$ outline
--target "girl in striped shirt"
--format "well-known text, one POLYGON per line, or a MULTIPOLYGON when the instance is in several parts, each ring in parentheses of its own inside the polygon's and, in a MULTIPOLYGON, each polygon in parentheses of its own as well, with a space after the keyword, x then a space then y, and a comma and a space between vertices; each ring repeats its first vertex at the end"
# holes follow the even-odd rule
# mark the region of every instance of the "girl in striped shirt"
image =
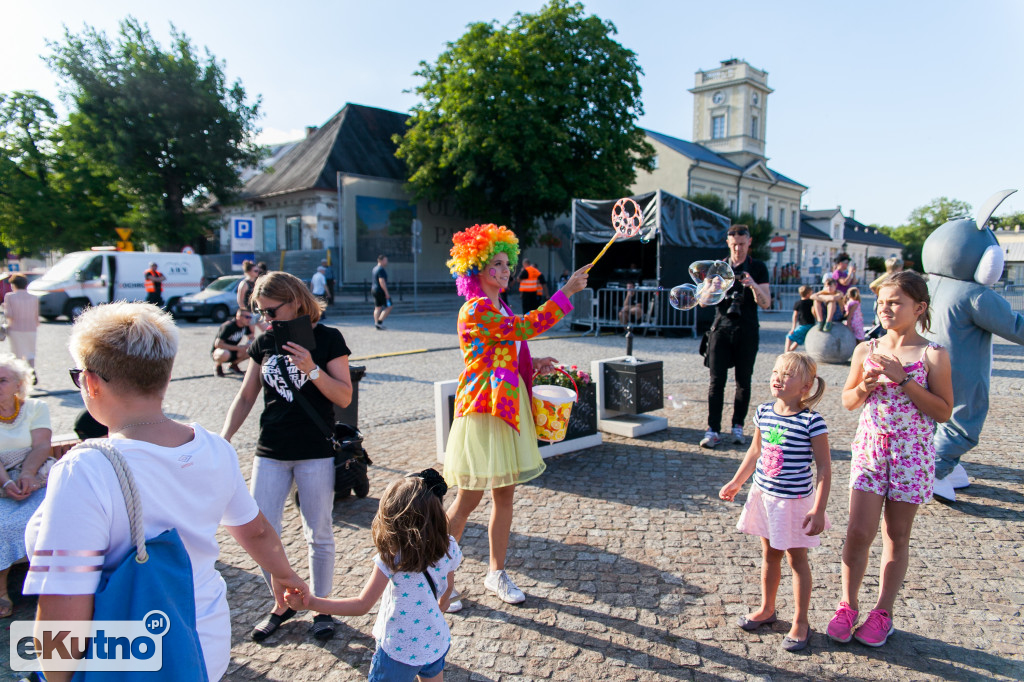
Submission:
POLYGON ((754 482, 736 529, 762 538, 761 608, 739 619, 738 626, 748 632, 777 621, 776 596, 781 576, 781 560, 785 554, 792 569, 795 610, 790 629, 782 644, 783 650, 798 651, 806 648, 811 634, 808 615, 812 581, 806 549, 820 545, 819 534, 831 526, 825 512, 831 481, 831 463, 826 424, 820 414, 812 410, 824 393, 825 381, 816 375, 816 362, 805 353, 787 352, 778 357, 771 375, 770 388, 775 400, 761 404, 756 411, 753 441, 735 475, 719 492, 720 499, 732 501, 750 476, 754 475, 754 482), (813 460, 817 473, 816 484, 810 466, 813 460))

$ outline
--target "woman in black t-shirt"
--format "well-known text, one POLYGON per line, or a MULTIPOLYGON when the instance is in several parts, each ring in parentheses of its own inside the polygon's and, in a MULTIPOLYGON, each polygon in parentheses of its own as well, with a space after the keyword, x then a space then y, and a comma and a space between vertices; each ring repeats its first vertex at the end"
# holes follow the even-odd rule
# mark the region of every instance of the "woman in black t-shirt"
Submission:
MULTIPOLYGON (((279 348, 273 329, 269 329, 249 346, 248 353, 252 360, 224 423, 221 435, 229 441, 246 419, 263 387, 264 407, 249 488, 261 510, 280 535, 282 511, 293 480, 302 499, 301 516, 309 553, 312 593, 325 598, 332 592, 335 552, 332 518, 334 484, 333 447, 292 393, 296 388, 325 423, 334 424, 333 405, 347 406, 353 397, 348 362, 349 350, 339 330, 319 324, 323 306, 298 278, 283 272, 271 272, 257 280, 253 295, 254 312, 270 320, 289 321, 308 314, 312 323, 315 346, 311 351, 290 341, 279 348)), ((262 641, 296 613, 283 603, 276 603, 272 613, 253 628, 252 639, 262 641)), ((334 626, 330 615, 319 614, 314 617, 313 636, 324 641, 334 635, 334 626)))

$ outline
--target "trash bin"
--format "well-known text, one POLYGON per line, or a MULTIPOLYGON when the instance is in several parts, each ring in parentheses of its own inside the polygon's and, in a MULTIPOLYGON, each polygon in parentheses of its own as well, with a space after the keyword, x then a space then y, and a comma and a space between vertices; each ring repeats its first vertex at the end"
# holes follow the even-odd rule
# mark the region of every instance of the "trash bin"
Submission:
POLYGON ((350 365, 350 378, 352 386, 352 399, 349 405, 344 408, 334 404, 335 420, 345 423, 357 429, 358 429, 358 407, 359 385, 360 380, 365 376, 366 370, 365 366, 358 366, 350 365))

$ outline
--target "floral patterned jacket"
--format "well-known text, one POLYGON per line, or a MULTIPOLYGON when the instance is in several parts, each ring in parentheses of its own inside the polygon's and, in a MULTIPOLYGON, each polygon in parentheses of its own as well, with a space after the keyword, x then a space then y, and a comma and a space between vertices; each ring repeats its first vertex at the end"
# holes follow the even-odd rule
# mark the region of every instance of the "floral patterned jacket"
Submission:
POLYGON ((524 388, 532 395, 533 366, 526 340, 542 333, 556 324, 573 306, 560 290, 539 308, 523 316, 511 316, 511 310, 506 308, 507 312, 498 311, 488 297, 480 297, 469 300, 461 308, 458 320, 460 344, 466 367, 460 375, 455 404, 455 416, 460 417, 472 413, 490 414, 503 420, 519 432, 519 391, 524 388), (516 341, 521 342, 519 353, 516 352, 516 341))

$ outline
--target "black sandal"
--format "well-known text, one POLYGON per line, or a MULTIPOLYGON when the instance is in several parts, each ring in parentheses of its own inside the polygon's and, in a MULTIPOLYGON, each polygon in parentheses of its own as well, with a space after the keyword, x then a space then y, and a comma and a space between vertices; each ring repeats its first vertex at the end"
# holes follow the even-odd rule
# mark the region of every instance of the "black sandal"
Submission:
POLYGON ((321 641, 326 641, 332 638, 335 633, 335 624, 332 617, 328 614, 316 614, 313 619, 313 623, 310 629, 314 638, 321 641))
POLYGON ((289 608, 282 614, 276 614, 272 613, 257 624, 251 632, 251 639, 256 642, 262 642, 273 633, 285 622, 296 615, 296 610, 289 608))

